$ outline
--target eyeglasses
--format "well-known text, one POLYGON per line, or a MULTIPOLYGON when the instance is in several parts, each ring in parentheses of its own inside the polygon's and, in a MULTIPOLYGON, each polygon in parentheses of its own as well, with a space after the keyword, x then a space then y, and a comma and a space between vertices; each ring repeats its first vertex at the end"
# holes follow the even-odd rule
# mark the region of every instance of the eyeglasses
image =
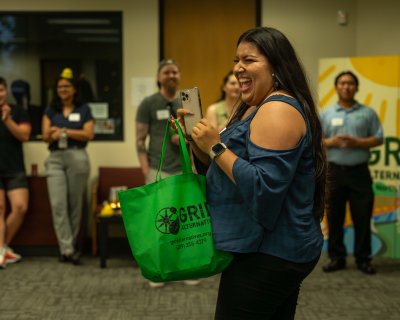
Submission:
POLYGON ((72 87, 72 85, 61 85, 56 87, 58 88, 56 89, 67 89, 72 87))

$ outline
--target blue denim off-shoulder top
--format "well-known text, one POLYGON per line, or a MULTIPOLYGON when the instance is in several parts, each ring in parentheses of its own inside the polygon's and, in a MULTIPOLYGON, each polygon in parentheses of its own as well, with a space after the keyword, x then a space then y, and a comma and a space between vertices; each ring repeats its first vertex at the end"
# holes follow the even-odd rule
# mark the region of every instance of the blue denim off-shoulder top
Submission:
POLYGON ((233 166, 233 174, 236 184, 230 180, 213 160, 206 174, 207 182, 207 198, 210 208, 215 246, 220 250, 239 253, 260 252, 293 262, 304 263, 314 260, 320 256, 323 240, 319 219, 314 217, 313 210, 315 184, 314 177, 315 168, 310 140, 312 138, 309 126, 307 132, 295 148, 287 150, 270 150, 256 145, 250 141, 250 123, 259 109, 269 107, 264 104, 269 101, 283 101, 297 109, 302 115, 306 119, 302 106, 293 98, 282 95, 273 95, 261 103, 252 114, 243 120, 231 125, 221 133, 221 140, 238 157, 233 166))

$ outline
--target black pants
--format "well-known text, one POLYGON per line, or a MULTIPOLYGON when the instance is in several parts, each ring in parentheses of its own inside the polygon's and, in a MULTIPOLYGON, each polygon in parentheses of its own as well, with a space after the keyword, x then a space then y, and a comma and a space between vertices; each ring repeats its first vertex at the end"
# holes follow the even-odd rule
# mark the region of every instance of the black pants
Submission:
POLYGON ((331 259, 345 259, 347 254, 344 242, 344 237, 343 228, 346 210, 346 203, 349 202, 354 231, 354 254, 357 263, 370 260, 371 250, 371 230, 370 226, 372 214, 374 198, 372 187, 372 179, 367 164, 352 167, 340 166, 330 163, 329 166, 329 174, 330 192, 327 213, 329 232, 328 249, 328 253, 331 259))
POLYGON ((295 315, 300 286, 305 277, 312 271, 319 259, 309 263, 301 264, 293 263, 286 261, 260 253, 251 253, 247 254, 235 254, 234 259, 228 268, 222 273, 220 282, 215 317, 216 320, 254 320, 259 319, 265 320, 269 319, 284 320, 293 320, 295 315))

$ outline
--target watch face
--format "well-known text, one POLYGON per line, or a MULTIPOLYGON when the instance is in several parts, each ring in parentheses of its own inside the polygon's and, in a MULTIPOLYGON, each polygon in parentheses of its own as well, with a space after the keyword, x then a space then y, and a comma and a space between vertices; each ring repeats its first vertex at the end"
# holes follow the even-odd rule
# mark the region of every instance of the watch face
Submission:
POLYGON ((217 144, 212 147, 212 151, 216 154, 218 154, 224 150, 225 150, 225 147, 220 143, 217 144))

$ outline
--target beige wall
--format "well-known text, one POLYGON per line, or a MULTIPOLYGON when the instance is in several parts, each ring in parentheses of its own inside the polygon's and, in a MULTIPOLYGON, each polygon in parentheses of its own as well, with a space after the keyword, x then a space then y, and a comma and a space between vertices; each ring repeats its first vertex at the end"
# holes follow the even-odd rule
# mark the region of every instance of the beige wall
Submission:
POLYGON ((400 9, 400 0, 338 0, 332 1, 310 0, 262 0, 262 25, 275 27, 285 33, 294 46, 303 64, 310 79, 313 90, 317 98, 318 70, 318 62, 320 58, 335 57, 382 55, 400 55, 400 43, 399 39, 400 29, 400 20, 398 16, 400 9), (348 15, 348 23, 345 27, 337 23, 337 10, 345 10, 348 15))
POLYGON ((356 46, 356 56, 363 56, 390 55, 400 55, 400 21, 399 17, 400 11, 400 0, 382 0, 378 1, 370 0, 357 0, 357 11, 358 21, 355 40, 356 46))
POLYGON ((319 59, 324 57, 345 56, 354 55, 356 48, 355 39, 357 22, 356 7, 356 1, 340 0, 331 1, 309 0, 287 0, 283 2, 279 0, 262 0, 263 13, 262 17, 263 25, 275 27, 284 33, 291 42, 303 64, 307 74, 310 79, 314 94, 317 95, 318 67, 318 63, 319 59), (342 26, 337 23, 337 10, 343 10, 348 12, 348 25, 342 26))

